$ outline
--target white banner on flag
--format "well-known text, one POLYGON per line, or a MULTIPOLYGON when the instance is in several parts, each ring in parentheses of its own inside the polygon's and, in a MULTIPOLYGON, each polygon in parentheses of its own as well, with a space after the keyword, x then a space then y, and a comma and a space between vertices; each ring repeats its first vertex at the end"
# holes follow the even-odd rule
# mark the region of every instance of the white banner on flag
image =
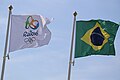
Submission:
POLYGON ((48 25, 51 21, 49 19, 42 17, 44 16, 34 15, 11 15, 11 24, 10 37, 9 52, 13 52, 13 51, 22 49, 26 48, 30 48, 39 47, 45 45, 47 45, 49 42, 51 38, 51 33, 49 29, 47 27, 47 23, 48 25))

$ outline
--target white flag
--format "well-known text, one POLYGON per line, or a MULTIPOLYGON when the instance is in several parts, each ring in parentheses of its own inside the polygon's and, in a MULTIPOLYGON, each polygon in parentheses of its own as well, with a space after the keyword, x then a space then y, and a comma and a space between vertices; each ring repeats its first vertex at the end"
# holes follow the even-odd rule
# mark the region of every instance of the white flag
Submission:
POLYGON ((51 38, 51 33, 49 29, 47 27, 47 23, 48 25, 51 21, 48 19, 38 15, 11 15, 11 24, 10 37, 9 52, 12 52, 13 51, 22 49, 27 48, 39 47, 45 45, 47 45, 49 42, 51 38))

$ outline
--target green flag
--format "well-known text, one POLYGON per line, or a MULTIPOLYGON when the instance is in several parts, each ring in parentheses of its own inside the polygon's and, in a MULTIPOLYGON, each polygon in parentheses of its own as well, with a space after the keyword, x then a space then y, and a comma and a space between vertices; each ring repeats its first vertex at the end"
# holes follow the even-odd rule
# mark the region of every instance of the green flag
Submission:
POLYGON ((116 33, 118 29, 119 25, 115 23, 110 21, 100 20, 91 20, 89 21, 76 21, 76 34, 75 49, 75 58, 88 56, 91 55, 115 55, 114 42, 114 38, 115 40, 116 33))

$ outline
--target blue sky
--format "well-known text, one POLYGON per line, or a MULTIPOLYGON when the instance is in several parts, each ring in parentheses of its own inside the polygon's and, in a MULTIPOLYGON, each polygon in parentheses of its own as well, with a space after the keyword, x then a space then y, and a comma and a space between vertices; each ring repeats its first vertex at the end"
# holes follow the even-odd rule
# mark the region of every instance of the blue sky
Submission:
MULTIPOLYGON (((46 17, 50 18, 54 18, 54 20, 50 25, 49 23, 48 27, 52 33, 52 37, 50 42, 49 45, 37 48, 35 48, 20 50, 10 53, 10 60, 7 60, 6 65, 4 80, 67 80, 68 67, 69 57, 71 38, 72 27, 73 19, 73 15, 72 15, 74 11, 77 11, 78 15, 77 16, 77 20, 82 20, 99 19, 110 20, 115 22, 118 23, 120 22, 120 12, 119 7, 120 9, 120 0, 63 0, 65 1, 57 0, 7 0, 0 0, 0 71, 1 73, 2 59, 4 50, 5 38, 7 22, 8 12, 8 7, 11 3, 13 6, 13 14, 19 15, 26 14, 40 14, 46 17)), ((116 56, 92 56, 81 58, 76 59, 75 61, 75 65, 76 66, 72 67, 72 71, 71 80, 120 80, 120 75, 119 77, 120 71, 120 48, 119 50, 120 44, 120 32, 118 29, 117 35, 115 41, 116 56)))

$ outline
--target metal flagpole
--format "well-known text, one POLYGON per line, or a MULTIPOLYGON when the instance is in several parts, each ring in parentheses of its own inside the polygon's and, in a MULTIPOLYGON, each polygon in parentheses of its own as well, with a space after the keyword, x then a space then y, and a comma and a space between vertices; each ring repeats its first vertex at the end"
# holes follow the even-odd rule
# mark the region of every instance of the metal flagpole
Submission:
POLYGON ((68 80, 70 80, 71 70, 71 65, 73 62, 72 63, 72 58, 73 46, 74 37, 75 25, 77 12, 74 12, 73 16, 74 15, 73 27, 72 36, 71 44, 70 55, 69 65, 68 72, 68 80))
POLYGON ((7 55, 6 57, 7 50, 8 42, 9 28, 10 22, 10 17, 12 13, 12 9, 13 9, 12 5, 9 6, 9 11, 8 22, 6 35, 6 39, 4 52, 3 61, 1 74, 1 80, 3 80, 5 68, 6 59, 7 55))

